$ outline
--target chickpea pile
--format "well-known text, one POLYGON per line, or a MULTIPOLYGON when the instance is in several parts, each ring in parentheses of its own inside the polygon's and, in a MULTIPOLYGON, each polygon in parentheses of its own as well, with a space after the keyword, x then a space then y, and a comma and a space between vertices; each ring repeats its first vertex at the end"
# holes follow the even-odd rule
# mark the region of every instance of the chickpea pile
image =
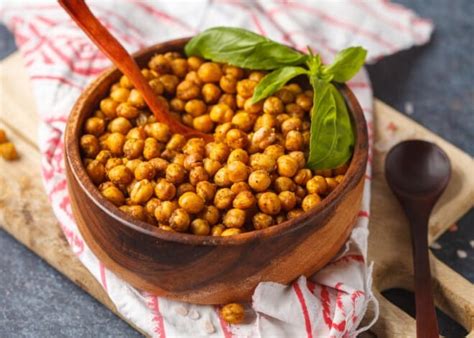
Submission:
POLYGON ((188 140, 178 134, 171 134, 168 125, 157 122, 147 107, 141 95, 125 76, 112 86, 108 97, 101 101, 99 109, 86 120, 80 145, 86 170, 103 195, 125 213, 169 231, 186 232, 198 235, 229 236, 248 231, 263 229, 296 217, 313 208, 343 180, 348 164, 334 170, 313 171, 305 167, 310 133, 310 115, 313 93, 309 90, 304 90, 297 84, 289 84, 273 95, 253 105, 250 100, 257 84, 265 76, 265 72, 244 70, 238 67, 207 62, 197 57, 186 58, 175 51, 154 56, 142 72, 159 99, 167 105, 172 116, 188 126, 205 133, 213 133, 216 141, 206 144, 202 139, 192 138, 188 140))

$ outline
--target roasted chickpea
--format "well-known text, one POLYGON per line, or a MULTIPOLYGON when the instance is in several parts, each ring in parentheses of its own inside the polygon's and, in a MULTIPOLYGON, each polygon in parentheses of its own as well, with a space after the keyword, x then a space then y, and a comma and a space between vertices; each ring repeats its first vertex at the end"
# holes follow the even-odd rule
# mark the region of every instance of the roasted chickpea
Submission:
POLYGON ((328 191, 328 185, 324 177, 317 175, 310 179, 306 184, 306 188, 308 192, 308 193, 313 194, 323 195, 327 193, 328 191))
POLYGON ((303 135, 298 131, 292 130, 287 133, 285 141, 285 148, 289 151, 298 151, 303 149, 304 142, 303 135))
POLYGON ((84 130, 86 134, 91 134, 95 136, 98 136, 102 134, 105 130, 105 123, 104 119, 96 117, 92 117, 87 119, 85 123, 84 130))
POLYGON ((304 153, 301 151, 291 151, 288 155, 296 161, 298 166, 298 169, 302 169, 305 167, 306 163, 306 161, 304 153))
POLYGON ((183 232, 187 231, 190 223, 190 217, 188 213, 184 209, 180 208, 179 208, 174 211, 169 219, 169 223, 172 228, 176 231, 179 232, 183 232))
POLYGON ((233 200, 235 197, 235 193, 230 190, 232 189, 226 188, 222 188, 218 190, 217 191, 214 198, 214 205, 219 209, 227 209, 231 207, 232 205, 233 200))
POLYGON ((302 128, 302 122, 300 118, 295 117, 291 117, 282 122, 281 127, 282 134, 286 136, 290 131, 300 131, 302 128))
POLYGON ((132 89, 128 98, 127 102, 131 105, 139 109, 145 108, 146 106, 145 100, 144 99, 141 93, 136 89, 132 89))
POLYGON ((144 158, 148 160, 158 157, 161 153, 161 147, 157 140, 153 138, 150 137, 145 140, 143 154, 144 158))
POLYGON ((243 191, 251 191, 251 189, 247 182, 238 182, 233 184, 232 183, 231 190, 236 194, 238 194, 243 191))
POLYGON ((290 103, 294 102, 295 98, 295 96, 292 91, 291 91, 286 88, 281 88, 283 89, 278 90, 274 95, 280 99, 285 105, 290 103))
POLYGON ((228 146, 232 149, 241 149, 246 147, 249 141, 246 133, 238 129, 231 129, 227 132, 226 136, 225 141, 228 146))
POLYGON ((196 191, 197 195, 201 197, 205 202, 209 202, 212 201, 216 192, 216 185, 211 183, 207 181, 201 181, 197 183, 196 187, 196 191))
POLYGON ((287 114, 288 114, 292 117, 300 119, 300 120, 304 118, 305 114, 304 110, 298 105, 295 103, 290 103, 285 106, 285 110, 287 114))
POLYGON ((215 129, 214 133, 214 137, 216 142, 223 142, 225 141, 225 137, 227 133, 231 128, 232 130, 232 123, 228 122, 227 123, 219 124, 215 129))
POLYGON ((237 109, 237 105, 235 96, 231 94, 226 94, 228 93, 221 95, 218 101, 218 103, 223 103, 228 105, 231 109, 235 110, 237 109))
POLYGON ((206 159, 203 160, 204 169, 205 169, 209 176, 214 176, 214 175, 222 166, 220 163, 220 162, 206 158, 206 159))
POLYGON ((247 132, 251 131, 254 124, 256 120, 256 115, 252 115, 246 112, 240 111, 233 116, 233 117, 231 121, 234 126, 243 131, 247 132))
POLYGON ((325 180, 327 184, 327 190, 326 192, 327 194, 331 192, 336 188, 339 183, 338 181, 337 181, 333 178, 329 177, 325 177, 325 180))
POLYGON ((203 139, 199 138, 192 138, 188 140, 183 149, 183 153, 188 154, 198 153, 204 156, 205 152, 205 147, 206 145, 203 139))
POLYGON ((165 74, 171 72, 171 67, 170 60, 165 57, 164 55, 160 54, 159 54, 152 57, 148 64, 148 67, 153 70, 161 74, 165 74))
POLYGON ((220 218, 220 213, 218 209, 214 206, 212 205, 206 205, 208 206, 204 206, 203 210, 199 213, 199 217, 202 219, 206 220, 210 225, 214 225, 217 224, 220 218))
POLYGON ((273 225, 273 217, 267 214, 260 212, 254 215, 252 219, 252 223, 255 229, 258 230, 264 229, 269 227, 273 225))
POLYGON ((156 207, 154 215, 158 222, 164 223, 168 224, 171 216, 174 211, 178 208, 178 204, 176 202, 166 201, 162 201, 161 204, 156 207))
POLYGON ((129 139, 125 141, 123 148, 123 150, 124 156, 128 159, 135 159, 139 158, 142 154, 144 147, 145 142, 143 140, 139 139, 129 139))
POLYGON ((284 106, 282 102, 278 97, 274 96, 271 96, 264 100, 263 109, 264 113, 273 115, 277 115, 283 113, 284 111, 284 106))
POLYGON ((219 83, 220 86, 225 93, 232 94, 236 93, 237 81, 238 81, 234 76, 230 75, 226 75, 222 77, 221 76, 219 83))
POLYGON ((107 129, 111 132, 114 133, 114 132, 118 132, 124 135, 126 135, 132 127, 130 121, 123 117, 118 117, 109 122, 107 129))
POLYGON ((183 135, 177 134, 173 134, 173 135, 170 139, 166 145, 166 149, 175 150, 179 150, 183 148, 183 147, 186 143, 186 139, 183 135))
POLYGON ((170 182, 174 184, 179 184, 183 182, 186 174, 184 167, 180 165, 175 163, 170 163, 166 169, 166 179, 170 182))
POLYGON ((203 166, 198 166, 192 168, 189 173, 189 180, 192 185, 196 185, 200 182, 209 180, 209 176, 203 166))
MULTIPOLYGON (((214 236, 221 236, 224 230, 226 230, 225 226, 221 224, 220 224, 213 226, 211 229, 211 235, 214 236)), ((239 228, 231 228, 227 230, 237 229, 239 228)))
POLYGON ((204 63, 203 59, 200 58, 196 56, 192 56, 187 59, 188 67, 190 70, 197 71, 202 64, 204 63))
POLYGON ((178 202, 180 207, 187 211, 188 213, 192 214, 196 214, 200 212, 203 208, 204 206, 204 200, 200 196, 193 192, 187 192, 182 195, 179 198, 178 202))
POLYGON ((252 193, 251 191, 242 191, 238 193, 233 201, 233 206, 234 208, 243 209, 248 209, 252 208, 256 205, 256 201, 255 197, 252 193))
POLYGON ((201 132, 206 133, 210 133, 214 128, 214 124, 212 120, 211 119, 209 114, 205 114, 197 117, 193 119, 193 128, 201 132))
POLYGON ((105 168, 107 173, 113 168, 120 165, 123 165, 123 160, 120 158, 110 158, 106 161, 105 168))
POLYGON ((143 221, 144 219, 145 221, 146 214, 145 216, 145 211, 143 207, 139 205, 123 205, 119 207, 120 210, 132 217, 143 221))
POLYGON ((226 162, 227 159, 229 155, 230 151, 229 147, 225 144, 220 142, 212 142, 207 144, 206 149, 207 157, 213 160, 214 160, 218 161, 222 163, 226 162))
POLYGON ((335 180, 338 184, 342 183, 342 182, 344 179, 344 175, 338 175, 334 178, 335 180))
POLYGON ((133 128, 127 133, 126 138, 129 139, 138 139, 145 140, 147 137, 147 135, 144 128, 142 127, 134 127, 136 128, 133 128))
POLYGON ((106 161, 112 157, 112 156, 111 152, 108 150, 102 150, 97 154, 96 159, 96 160, 100 162, 105 165, 108 162, 106 161))
POLYGON ((280 213, 281 209, 281 204, 280 200, 277 195, 273 192, 263 192, 258 198, 258 206, 260 210, 261 211, 269 215, 276 215, 280 213))
POLYGON ((236 66, 226 64, 224 65, 223 66, 223 70, 226 75, 230 75, 238 79, 241 79, 244 75, 244 70, 236 66))
POLYGON ((288 219, 293 219, 302 215, 305 212, 301 209, 294 209, 290 211, 287 214, 288 219))
POLYGON ((242 305, 241 305, 237 303, 231 303, 222 307, 221 311, 220 312, 223 319, 227 322, 231 324, 237 324, 242 323, 245 317, 245 311, 242 305))
POLYGON ((155 170, 155 176, 160 175, 158 176, 163 176, 169 163, 169 162, 164 159, 158 158, 154 158, 148 161, 154 168, 155 170))
POLYGON ((92 160, 87 166, 86 170, 88 174, 94 183, 97 185, 105 181, 106 177, 106 173, 104 164, 97 160, 92 160))
POLYGON ((221 97, 221 89, 216 85, 212 83, 206 83, 202 88, 201 92, 205 103, 210 104, 212 104, 218 102, 221 97))
POLYGON ((205 220, 197 218, 198 219, 194 219, 191 223, 190 229, 193 234, 201 236, 205 236, 209 235, 210 231, 210 227, 209 223, 205 220))
MULTIPOLYGON (((172 95, 175 94, 178 85, 180 81, 178 77, 174 75, 166 74, 161 76, 160 75, 159 79, 163 86, 166 94, 172 95)), ((178 98, 182 99, 182 97, 178 96, 178 98)))
POLYGON ((169 126, 164 123, 156 122, 154 123, 149 124, 144 128, 147 133, 149 137, 152 137, 160 142, 167 142, 171 136, 169 126))
POLYGON ((262 192, 266 190, 270 185, 271 183, 271 179, 267 171, 263 170, 257 170, 252 172, 249 176, 248 183, 250 187, 254 190, 258 192, 262 192))
POLYGON ((253 170, 260 170, 258 169, 264 170, 270 173, 270 172, 274 171, 276 164, 276 160, 271 156, 267 154, 261 153, 255 153, 257 154, 252 154, 250 157, 250 165, 253 170))
POLYGON ((248 99, 244 97, 237 94, 235 97, 236 99, 236 104, 238 108, 243 109, 246 101, 248 99))
POLYGON ((185 79, 186 81, 190 81, 201 87, 203 84, 203 83, 199 77, 196 71, 191 71, 186 74, 185 79))
POLYGON ((243 232, 241 228, 227 228, 222 232, 220 236, 224 237, 237 235, 243 232))
POLYGON ((249 168, 242 162, 238 161, 234 161, 230 163, 229 163, 227 167, 228 174, 229 180, 233 183, 246 181, 248 177, 249 173, 249 168))
POLYGON ((156 207, 157 208, 160 204, 161 206, 161 201, 157 198, 151 198, 145 205, 145 212, 149 215, 154 217, 156 207))
POLYGON ((126 102, 129 96, 131 90, 124 88, 119 87, 114 90, 111 91, 110 96, 114 101, 121 102, 126 102))
POLYGON ((221 69, 219 65, 213 62, 205 62, 199 67, 198 71, 198 75, 199 77, 204 83, 219 82, 219 81, 223 74, 221 69))
POLYGON ((303 200, 301 205, 303 210, 306 211, 307 211, 313 208, 321 202, 321 198, 316 194, 308 194, 303 200))
POLYGON ((295 83, 292 83, 287 85, 283 88, 285 88, 289 90, 295 95, 302 93, 302 89, 300 85, 295 83))
POLYGON ((94 158, 96 157, 100 150, 100 146, 99 141, 95 136, 90 134, 86 134, 81 137, 80 142, 80 146, 83 153, 87 158, 94 158))
POLYGON ((295 191, 296 189, 296 185, 292 179, 287 177, 277 177, 274 182, 274 188, 277 193, 279 193, 285 191, 295 191))
POLYGON ((296 97, 296 104, 298 104, 304 111, 308 112, 311 110, 313 103, 313 98, 311 97, 309 97, 303 93, 302 94, 298 94, 296 97))
POLYGON ((125 199, 124 195, 120 189, 113 185, 108 185, 107 187, 101 190, 102 195, 107 199, 117 206, 123 205, 125 201, 125 199))
POLYGON ((123 75, 120 79, 119 83, 121 87, 129 89, 133 88, 133 85, 130 80, 127 76, 123 75))
POLYGON ((281 191, 278 196, 280 200, 281 206, 281 208, 285 211, 289 211, 293 209, 296 205, 297 202, 295 193, 290 191, 281 191))
POLYGON ((259 116, 256 121, 254 127, 254 131, 256 131, 263 127, 265 127, 271 129, 277 126, 277 120, 275 116, 268 114, 264 114, 260 116, 259 116))
POLYGON ((252 145, 254 145, 257 149, 262 150, 273 144, 277 141, 277 135, 274 128, 262 127, 256 131, 253 135, 251 141, 252 145))
POLYGON ((240 81, 237 83, 237 94, 246 99, 252 97, 255 88, 257 84, 257 82, 249 79, 245 79, 240 81))
POLYGON ((304 186, 306 186, 307 182, 312 178, 312 173, 310 169, 300 169, 297 173, 293 178, 294 182, 297 184, 304 186))
POLYGON ((132 203, 137 204, 143 204, 149 200, 152 197, 153 193, 153 186, 152 184, 149 180, 145 179, 144 180, 138 181, 134 184, 130 192, 130 199, 132 203))
POLYGON ((178 98, 186 101, 198 98, 201 90, 200 87, 193 82, 186 80, 185 80, 179 84, 176 89, 178 98))
POLYGON ((234 115, 234 113, 232 109, 227 105, 223 103, 220 103, 213 106, 210 111, 210 116, 211 120, 218 123, 222 123, 231 122, 234 115))
POLYGON ((275 144, 269 146, 264 150, 264 154, 270 156, 276 161, 280 156, 284 155, 285 152, 284 148, 280 145, 275 144))
POLYGON ((133 175, 131 171, 124 165, 117 165, 109 170, 108 173, 108 177, 114 184, 121 185, 126 185, 133 181, 133 175))
POLYGON ((239 228, 243 226, 245 222, 246 218, 246 214, 245 210, 234 208, 235 209, 231 209, 224 215, 223 220, 224 225, 229 228, 239 228))
POLYGON ((245 150, 241 149, 234 149, 229 155, 227 161, 228 164, 235 161, 239 161, 245 164, 247 164, 249 161, 249 156, 245 150))
POLYGON ((104 113, 107 118, 115 118, 117 115, 116 110, 119 104, 120 103, 110 98, 106 98, 100 101, 100 110, 104 113))
POLYGON ((222 167, 215 173, 214 178, 214 182, 217 186, 222 187, 229 186, 233 183, 232 182, 229 177, 229 172, 227 167, 222 167))
POLYGON ((203 157, 201 154, 195 153, 194 154, 184 155, 186 156, 184 160, 183 165, 186 170, 190 170, 195 167, 204 165, 203 164, 203 157))
POLYGON ((296 173, 298 169, 298 164, 296 160, 290 156, 288 155, 284 155, 277 159, 277 161, 278 173, 282 176, 289 177, 293 177, 296 173))
POLYGON ((177 187, 176 196, 179 197, 185 193, 188 192, 196 192, 196 190, 194 186, 190 183, 182 183, 177 187))
POLYGON ((175 75, 181 78, 184 78, 187 72, 188 68, 188 63, 186 59, 180 58, 178 58, 171 61, 171 69, 174 75, 175 75))
POLYGON ((161 179, 157 181, 157 182, 154 189, 155 193, 156 196, 162 201, 169 201, 173 199, 176 195, 176 188, 174 184, 170 182, 165 179, 161 179))
MULTIPOLYGON (((133 159, 131 160, 127 159, 123 159, 127 162, 123 161, 125 165, 128 169, 134 173, 139 164, 141 164, 143 161, 139 159, 133 159)), ((148 177, 143 177, 146 178, 148 177)))

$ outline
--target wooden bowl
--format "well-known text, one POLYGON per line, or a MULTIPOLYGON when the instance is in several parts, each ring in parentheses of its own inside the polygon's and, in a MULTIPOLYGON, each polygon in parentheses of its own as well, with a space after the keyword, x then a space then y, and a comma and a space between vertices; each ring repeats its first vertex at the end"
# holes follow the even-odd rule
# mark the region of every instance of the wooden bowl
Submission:
MULTIPOLYGON (((323 267, 340 249, 347 239, 357 218, 363 190, 368 151, 368 141, 366 125, 362 110, 352 92, 345 86, 340 86, 351 114, 355 128, 356 139, 353 157, 345 180, 315 208, 299 217, 269 228, 229 237, 198 236, 164 231, 150 224, 129 217, 102 196, 89 178, 81 161, 79 142, 84 121, 98 106, 100 100, 107 96, 110 86, 120 78, 121 74, 116 68, 111 68, 100 75, 81 95, 74 106, 68 121, 65 136, 66 170, 73 213, 84 239, 96 256, 114 273, 138 289, 182 301, 203 304, 220 304, 235 301, 248 301, 257 285, 264 280, 288 284, 300 275, 309 276, 323 267)), ((155 45, 133 55, 142 68, 154 54, 182 50, 188 39, 179 39, 155 45)))

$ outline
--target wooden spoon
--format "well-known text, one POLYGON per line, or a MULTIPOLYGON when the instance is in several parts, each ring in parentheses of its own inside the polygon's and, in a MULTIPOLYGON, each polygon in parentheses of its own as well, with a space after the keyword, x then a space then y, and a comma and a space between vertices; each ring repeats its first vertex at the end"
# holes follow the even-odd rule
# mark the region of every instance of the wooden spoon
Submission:
POLYGON ((173 119, 168 113, 167 108, 162 102, 158 100, 153 91, 144 77, 135 61, 125 49, 98 20, 92 13, 84 1, 85 0, 57 0, 60 4, 71 17, 88 36, 94 43, 117 67, 124 74, 129 78, 132 83, 141 93, 145 101, 157 120, 168 125, 172 133, 178 133, 188 137, 199 137, 204 139, 209 142, 213 140, 212 135, 202 133, 186 126, 173 119))
POLYGON ((443 150, 434 144, 429 142, 419 140, 403 141, 391 149, 386 158, 385 165, 385 173, 388 184, 400 202, 410 222, 414 261, 417 337, 439 337, 437 321, 433 299, 431 277, 428 250, 428 222, 432 209, 446 187, 451 175, 451 167, 449 159, 443 150))

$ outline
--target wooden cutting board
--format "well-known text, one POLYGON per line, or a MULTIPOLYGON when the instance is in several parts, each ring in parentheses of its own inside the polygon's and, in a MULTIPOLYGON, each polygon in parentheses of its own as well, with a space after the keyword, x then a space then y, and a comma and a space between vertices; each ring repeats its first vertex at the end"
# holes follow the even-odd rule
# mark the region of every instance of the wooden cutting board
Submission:
MULTIPOLYGON (((374 106, 375 120, 373 129, 375 133, 375 149, 373 159, 372 195, 368 261, 374 261, 373 288, 380 305, 380 318, 370 331, 381 337, 415 336, 415 320, 383 297, 380 292, 393 287, 413 290, 413 277, 410 242, 407 222, 398 204, 386 185, 383 173, 384 155, 392 144, 407 138, 420 138, 435 142, 446 151, 453 164, 453 176, 447 190, 436 207, 430 221, 430 242, 434 240, 473 206, 474 196, 473 158, 377 99, 374 106)), ((81 264, 71 251, 52 212, 41 182, 40 165, 40 156, 36 140, 38 119, 29 81, 20 56, 17 52, 0 63, 0 128, 6 129, 8 135, 15 144, 22 159, 14 162, 6 162, 0 159, 0 226, 35 253, 119 316, 115 308, 101 286, 81 264)), ((474 338, 474 286, 454 271, 432 256, 432 266, 436 304, 445 312, 455 319, 470 332, 470 336, 474 338)), ((374 313, 370 308, 364 322, 369 322, 374 313)))

